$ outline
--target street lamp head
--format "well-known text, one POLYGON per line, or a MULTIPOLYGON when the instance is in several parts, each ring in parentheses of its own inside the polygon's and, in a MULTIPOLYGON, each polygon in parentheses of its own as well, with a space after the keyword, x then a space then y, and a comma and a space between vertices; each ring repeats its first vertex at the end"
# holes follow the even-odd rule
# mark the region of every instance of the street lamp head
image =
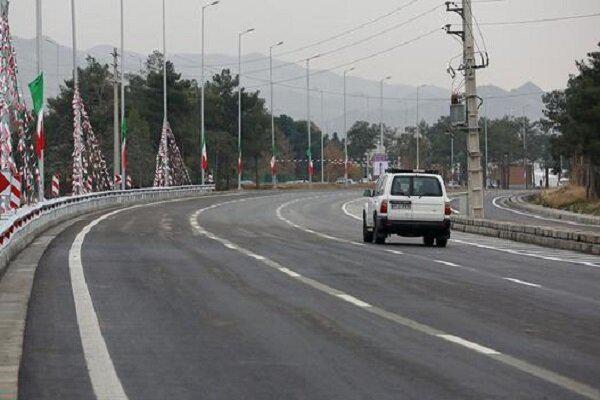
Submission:
POLYGON ((220 1, 218 0, 214 1, 210 4, 212 6, 220 4, 220 1))
POLYGON ((280 46, 284 44, 284 42, 283 41, 279 41, 275 46, 280 46))
POLYGON ((385 80, 389 80, 393 77, 392 76, 388 76, 383 79, 385 80))

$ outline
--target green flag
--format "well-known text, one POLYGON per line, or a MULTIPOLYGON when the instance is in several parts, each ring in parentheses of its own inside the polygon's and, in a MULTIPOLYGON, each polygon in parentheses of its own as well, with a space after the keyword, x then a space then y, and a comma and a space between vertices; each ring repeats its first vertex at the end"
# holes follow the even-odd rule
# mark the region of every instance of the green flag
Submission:
POLYGON ((29 87, 31 94, 33 102, 33 107, 36 114, 40 113, 43 107, 44 103, 44 77, 42 72, 36 79, 29 83, 29 87))

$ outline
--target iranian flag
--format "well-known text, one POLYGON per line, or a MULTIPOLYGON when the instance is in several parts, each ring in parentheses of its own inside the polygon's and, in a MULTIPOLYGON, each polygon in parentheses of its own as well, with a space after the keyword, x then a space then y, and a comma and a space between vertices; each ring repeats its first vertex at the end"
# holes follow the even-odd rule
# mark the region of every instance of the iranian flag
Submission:
POLYGON ((42 73, 28 85, 32 96, 34 110, 37 115, 36 144, 35 148, 36 150, 36 154, 40 160, 43 160, 45 147, 44 117, 44 112, 43 108, 44 104, 44 77, 42 73))
POLYGON ((124 174, 126 173, 127 163, 127 127, 126 120, 127 119, 123 118, 121 126, 122 143, 121 144, 121 161, 122 173, 124 174))
POLYGON ((209 170, 208 169, 208 158, 206 144, 206 143, 203 137, 202 143, 202 147, 201 162, 201 167, 203 171, 209 170))
POLYGON ((309 147, 306 154, 308 158, 308 173, 311 178, 314 173, 314 166, 313 162, 311 149, 309 147))
POLYGON ((272 156, 270 162, 270 164, 271 174, 274 175, 276 174, 276 166, 277 168, 276 162, 277 164, 276 155, 276 150, 274 147, 272 150, 272 156))

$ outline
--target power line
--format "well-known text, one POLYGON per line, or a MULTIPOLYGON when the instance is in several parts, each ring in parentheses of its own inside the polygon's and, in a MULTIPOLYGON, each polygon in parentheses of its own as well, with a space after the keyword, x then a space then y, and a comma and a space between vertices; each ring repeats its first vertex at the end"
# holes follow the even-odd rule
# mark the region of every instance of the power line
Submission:
MULTIPOLYGON (((318 70, 312 73, 311 76, 322 74, 333 70, 352 65, 355 65, 364 61, 370 59, 416 42, 429 36, 430 36, 436 32, 440 31, 440 28, 436 28, 426 33, 383 50, 369 54, 369 55, 361 57, 352 61, 343 63, 326 69, 318 70)), ((306 78, 306 75, 302 75, 273 82, 277 84, 293 81, 306 78)), ((257 85, 252 87, 249 87, 249 89, 266 86, 264 85, 257 85)))
MULTIPOLYGON (((327 56, 338 52, 364 43, 400 28, 409 24, 432 13, 439 8, 443 6, 437 4, 436 6, 426 11, 397 24, 376 33, 354 42, 323 52, 319 53, 320 57, 327 56)), ((280 69, 292 65, 296 65, 306 59, 304 58, 291 62, 286 62, 277 66, 273 67, 273 69, 280 69)), ((262 68, 245 72, 248 74, 263 72, 269 70, 269 68, 262 68)), ((284 55, 285 54, 280 54, 277 56, 284 55)))
MULTIPOLYGON (((371 25, 395 14, 415 3, 421 0, 411 0, 408 2, 399 6, 392 10, 365 22, 359 25, 341 32, 339 33, 304 46, 278 54, 277 56, 283 56, 297 53, 322 44, 329 42, 357 31, 367 26, 371 25)), ((245 64, 266 61, 269 57, 259 57, 261 58, 252 59, 244 61, 245 64)), ((209 65, 212 67, 218 67, 236 65, 235 63, 227 63, 225 64, 217 64, 209 65)))
POLYGON ((568 20, 580 19, 585 18, 598 17, 600 16, 600 12, 595 13, 579 15, 566 16, 562 17, 556 17, 526 20, 516 21, 489 22, 485 22, 480 24, 481 25, 489 26, 510 25, 528 24, 535 23, 539 23, 559 21, 568 20))

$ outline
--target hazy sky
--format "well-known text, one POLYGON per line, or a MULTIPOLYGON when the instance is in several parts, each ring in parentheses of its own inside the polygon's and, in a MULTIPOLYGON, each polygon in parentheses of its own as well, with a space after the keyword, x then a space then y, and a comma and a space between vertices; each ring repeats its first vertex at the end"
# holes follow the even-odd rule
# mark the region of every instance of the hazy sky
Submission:
MULTIPOLYGON (((474 11, 481 27, 491 59, 491 66, 479 74, 479 84, 494 84, 510 90, 530 80, 546 89, 564 87, 569 73, 574 72, 574 60, 582 58, 600 42, 600 17, 538 24, 499 26, 485 26, 485 22, 512 21, 600 12, 600 0, 507 0, 501 1, 475 0, 474 11)), ((237 55, 237 31, 251 26, 257 31, 244 39, 244 52, 268 54, 268 46, 281 39, 286 44, 278 49, 282 52, 296 49, 352 28, 397 8, 410 0, 222 0, 222 4, 207 10, 207 52, 237 55)), ((294 61, 356 42, 389 28, 440 5, 437 9, 406 25, 376 38, 313 61, 314 68, 327 68, 357 59, 414 38, 449 23, 459 23, 459 16, 445 12, 441 0, 420 0, 385 19, 345 36, 310 49, 280 57, 287 61, 294 61)), ((394 83, 415 85, 425 83, 449 88, 452 82, 445 71, 448 61, 461 52, 458 43, 440 30, 433 35, 357 65, 355 75, 371 79, 392 75, 394 83)), ((79 49, 83 49, 102 44, 117 45, 119 40, 119 0, 77 0, 79 49)), ((161 0, 125 0, 126 16, 126 47, 130 50, 146 53, 161 46, 161 0)), ((167 0, 168 47, 170 52, 200 52, 200 6, 204 2, 196 0, 167 0)), ((70 0, 42 0, 44 16, 44 34, 67 46, 71 46, 70 0)), ((10 18, 13 34, 29 38, 35 35, 35 0, 12 0, 10 18)))

